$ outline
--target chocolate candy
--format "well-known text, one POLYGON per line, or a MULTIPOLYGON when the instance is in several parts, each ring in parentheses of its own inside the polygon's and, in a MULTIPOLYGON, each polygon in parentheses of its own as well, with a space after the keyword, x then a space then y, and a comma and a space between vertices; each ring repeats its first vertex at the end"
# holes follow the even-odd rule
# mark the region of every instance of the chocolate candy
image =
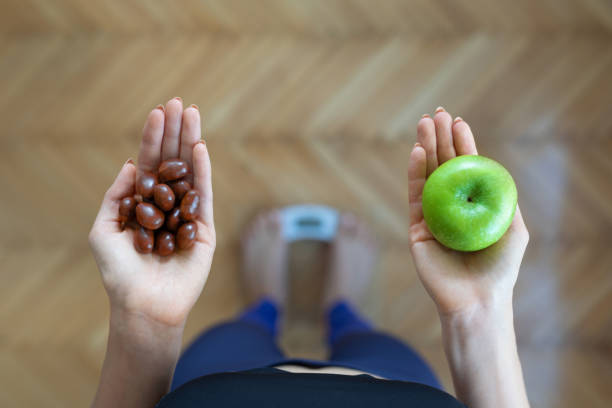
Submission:
POLYGON ((136 217, 139 224, 144 227, 151 230, 155 230, 160 228, 164 223, 165 218, 164 213, 152 204, 143 202, 136 206, 136 217))
POLYGON ((181 222, 180 213, 180 209, 178 208, 173 208, 166 216, 166 227, 169 231, 176 232, 181 222))
POLYGON ((174 205, 175 201, 175 195, 172 189, 168 185, 164 184, 156 184, 153 191, 154 202, 160 209, 164 211, 168 211, 172 209, 174 205))
POLYGON ((191 190, 191 185, 185 180, 178 180, 170 182, 168 184, 173 191, 175 195, 177 201, 181 200, 186 193, 190 190, 191 190))
POLYGON ((134 230, 134 247, 139 253, 146 254, 154 252, 160 256, 169 256, 177 250, 187 249, 193 246, 197 235, 197 225, 195 221, 199 212, 200 204, 200 197, 188 181, 182 178, 191 172, 186 162, 180 159, 169 159, 160 164, 157 175, 151 172, 141 172, 137 178, 134 195, 123 198, 119 203, 118 218, 122 229, 126 227, 134 230))
POLYGON ((182 219, 186 221, 192 221, 196 219, 199 210, 200 200, 198 193, 194 190, 189 190, 185 195, 181 201, 180 208, 180 214, 182 219))
POLYGON ((167 256, 173 253, 175 249, 175 239, 174 235, 170 232, 165 230, 161 230, 156 233, 155 243, 155 247, 156 253, 162 256, 167 256))
POLYGON ((159 176, 162 182, 170 181, 179 179, 185 176, 189 173, 188 165, 184 160, 178 159, 168 159, 161 163, 158 170, 159 176))
POLYGON ((135 232, 134 243, 135 249, 139 252, 143 254, 147 254, 152 252, 154 247, 154 235, 153 231, 140 226, 135 232))
POLYGON ((197 225, 193 222, 187 222, 180 227, 177 232, 176 237, 176 244, 179 249, 187 249, 191 247, 194 243, 196 238, 197 232, 197 225))
POLYGON ((120 201, 119 208, 119 220, 123 223, 127 222, 129 219, 134 217, 135 213, 135 209, 137 204, 136 200, 132 197, 125 197, 120 201))
POLYGON ((153 192, 154 186, 158 183, 156 175, 150 172, 144 172, 138 176, 136 183, 136 194, 141 196, 144 198, 150 198, 153 196, 153 192))

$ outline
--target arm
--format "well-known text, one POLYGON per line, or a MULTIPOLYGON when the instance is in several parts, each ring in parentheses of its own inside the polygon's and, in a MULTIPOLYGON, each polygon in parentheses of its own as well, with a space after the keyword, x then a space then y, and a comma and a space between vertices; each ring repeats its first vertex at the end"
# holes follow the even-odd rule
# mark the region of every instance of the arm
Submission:
POLYGON ((145 124, 137 167, 130 159, 122 168, 113 184, 106 193, 95 222, 89 235, 89 241, 109 299, 111 310, 107 351, 97 392, 92 406, 96 408, 107 407, 151 408, 169 389, 174 369, 179 356, 184 324, 191 309, 198 298, 208 277, 216 242, 213 218, 211 171, 207 148, 201 137, 199 111, 193 106, 183 110, 182 101, 176 98, 167 103, 165 110, 161 105, 150 113, 145 124), (195 243, 191 248, 163 258, 156 254, 140 254, 133 248, 134 231, 130 229, 120 230, 118 218, 119 200, 134 193, 136 172, 157 170, 160 160, 177 157, 188 162, 194 173, 187 179, 200 196, 199 213, 196 220, 198 230, 195 243))
POLYGON ((512 303, 506 303, 489 309, 481 308, 458 315, 441 317, 444 348, 451 371, 457 397, 472 407, 529 407, 523 379, 522 370, 517 351, 513 322, 512 303))
POLYGON ((409 172, 410 226, 411 251, 418 275, 425 288, 436 304, 440 316, 444 347, 458 398, 472 408, 504 407, 525 408, 529 407, 517 349, 513 323, 512 294, 529 236, 518 206, 513 221, 505 235, 496 243, 486 249, 475 252, 457 252, 444 247, 434 239, 423 217, 421 202, 423 187, 427 178, 439 165, 458 155, 477 154, 474 138, 468 125, 461 118, 454 121, 447 112, 439 108, 433 119, 427 116, 420 120, 417 128, 418 140, 410 155, 409 172))
POLYGON ((147 319, 142 316, 135 316, 119 310, 112 310, 107 348, 98 391, 93 402, 92 407, 153 407, 169 389, 174 369, 180 353, 183 326, 169 327, 147 319))

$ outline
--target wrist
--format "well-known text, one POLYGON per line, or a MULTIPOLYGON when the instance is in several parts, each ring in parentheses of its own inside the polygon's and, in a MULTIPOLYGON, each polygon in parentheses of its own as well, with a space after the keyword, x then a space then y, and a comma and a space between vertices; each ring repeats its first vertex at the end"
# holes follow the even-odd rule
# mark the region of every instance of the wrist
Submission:
POLYGON ((185 302, 183 298, 170 301, 165 298, 160 300, 156 299, 154 294, 144 293, 138 293, 126 296, 124 293, 118 294, 109 292, 108 295, 110 303, 111 318, 111 324, 115 322, 112 321, 114 317, 116 322, 124 321, 133 324, 148 324, 161 330, 169 330, 173 328, 184 328, 192 305, 185 302))
POLYGON ((470 345, 477 345, 476 350, 480 344, 485 344, 491 347, 488 351, 491 351, 498 346, 503 347, 508 341, 515 345, 515 339, 512 304, 511 300, 506 302, 483 304, 479 304, 459 312, 444 315, 440 314, 440 318, 444 340, 446 346, 453 344, 461 348, 465 347, 470 348, 470 345))
POLYGON ((152 349, 160 347, 173 349, 177 347, 180 349, 185 322, 185 320, 175 325, 169 325, 158 321, 138 312, 129 311, 119 307, 111 307, 110 320, 110 336, 114 337, 122 342, 131 344, 135 347, 141 347, 144 349, 152 349))
POLYGON ((107 359, 115 359, 120 364, 131 368, 126 373, 131 371, 131 375, 147 376, 157 379, 153 382, 167 386, 179 356, 182 344, 183 326, 168 326, 141 315, 128 312, 116 308, 111 310, 110 327, 108 343, 107 359))
POLYGON ((438 312, 442 325, 448 327, 453 326, 459 328, 473 329, 503 322, 512 322, 513 318, 512 297, 511 293, 507 296, 489 296, 485 299, 468 303, 457 309, 443 309, 438 306, 438 312))

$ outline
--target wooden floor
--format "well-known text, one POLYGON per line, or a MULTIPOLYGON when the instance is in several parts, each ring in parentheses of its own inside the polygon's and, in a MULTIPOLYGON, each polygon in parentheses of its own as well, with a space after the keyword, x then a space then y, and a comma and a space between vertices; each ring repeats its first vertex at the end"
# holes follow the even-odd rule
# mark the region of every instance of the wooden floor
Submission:
MULTIPOLYGON (((612 394, 612 4, 607 0, 536 2, 525 0, 500 3, 486 0, 440 1, 293 0, 169 1, 2 0, 0 8, 0 296, 0 407, 78 407, 87 405, 95 391, 107 335, 108 304, 85 239, 104 191, 126 158, 135 156, 141 128, 148 109, 177 95, 200 106, 213 163, 218 248, 210 279, 189 320, 185 341, 210 324, 229 318, 245 305, 238 271, 238 234, 247 220, 261 208, 303 202, 322 203, 353 211, 373 225, 381 243, 382 255, 365 313, 385 329, 412 343, 436 368, 448 389, 452 390, 440 343, 440 330, 433 305, 418 282, 407 250, 406 167, 418 117, 440 105, 472 123, 481 152, 502 162, 516 178, 521 206, 532 237, 516 290, 515 304, 518 339, 530 398, 534 407, 609 407, 612 394)), ((324 350, 311 325, 297 321, 281 340, 292 355, 323 356, 324 350)), ((305 255, 317 250, 301 248, 292 263, 304 269, 305 255)))

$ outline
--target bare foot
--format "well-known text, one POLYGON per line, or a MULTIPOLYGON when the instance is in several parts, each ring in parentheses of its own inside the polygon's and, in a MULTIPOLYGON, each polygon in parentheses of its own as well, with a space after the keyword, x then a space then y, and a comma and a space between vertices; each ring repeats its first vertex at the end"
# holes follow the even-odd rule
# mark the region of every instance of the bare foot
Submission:
POLYGON ((354 305, 358 305, 368 289, 378 252, 374 239, 367 227, 352 214, 343 213, 340 217, 337 234, 331 245, 329 275, 324 298, 324 306, 326 310, 335 303, 342 300, 348 301, 354 305))
POLYGON ((285 304, 287 296, 287 263, 288 245, 282 235, 280 215, 277 209, 257 215, 245 229, 242 238, 242 268, 245 285, 251 302, 267 297, 275 301, 281 306, 285 304))

